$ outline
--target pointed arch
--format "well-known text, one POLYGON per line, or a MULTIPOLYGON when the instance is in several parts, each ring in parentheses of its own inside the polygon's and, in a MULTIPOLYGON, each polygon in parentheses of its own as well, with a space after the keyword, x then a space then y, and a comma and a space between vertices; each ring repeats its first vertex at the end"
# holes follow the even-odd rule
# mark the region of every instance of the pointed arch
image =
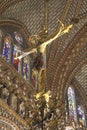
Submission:
POLYGON ((10 35, 14 36, 14 32, 20 33, 22 35, 23 39, 24 42, 23 47, 25 50, 28 46, 29 48, 28 39, 30 34, 29 33, 24 25, 20 22, 15 20, 9 19, 0 19, 0 27, 2 30, 6 30, 6 32, 12 34, 10 35), (8 30, 8 28, 9 28, 9 29, 8 30))
POLYGON ((51 88, 54 93, 53 93, 55 97, 57 95, 57 91, 58 93, 59 98, 62 98, 63 100, 63 96, 66 84, 67 83, 69 78, 71 74, 77 66, 80 66, 78 65, 82 62, 84 63, 86 60, 86 53, 87 47, 85 42, 80 41, 81 37, 86 36, 85 34, 86 34, 87 29, 87 25, 84 25, 84 26, 77 34, 74 38, 72 42, 68 45, 59 63, 56 69, 56 70, 52 84, 51 88))

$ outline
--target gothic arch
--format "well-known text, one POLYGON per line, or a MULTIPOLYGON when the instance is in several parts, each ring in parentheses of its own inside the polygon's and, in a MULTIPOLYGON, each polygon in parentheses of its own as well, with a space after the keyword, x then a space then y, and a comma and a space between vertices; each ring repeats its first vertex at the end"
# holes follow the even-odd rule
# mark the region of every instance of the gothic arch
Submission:
POLYGON ((0 22, 0 26, 1 30, 5 30, 6 31, 7 29, 7 33, 12 33, 12 30, 14 32, 15 31, 19 31, 19 34, 20 32, 23 36, 25 44, 24 43, 23 48, 25 48, 29 47, 28 42, 29 37, 29 33, 26 28, 23 24, 16 20, 8 19, 1 19, 0 22), (8 28, 9 28, 9 29, 8 30, 8 28))
POLYGON ((63 94, 62 91, 64 89, 69 77, 71 74, 71 72, 73 72, 75 68, 76 67, 83 62, 83 65, 85 61, 86 63, 86 55, 87 47, 86 43, 81 41, 81 39, 85 34, 85 38, 86 37, 87 25, 84 25, 84 26, 77 34, 73 40, 67 47, 64 54, 61 59, 56 69, 56 70, 52 84, 51 88, 54 94, 55 97, 56 95, 60 98, 62 99, 63 98, 62 95, 63 94), (59 94, 58 96, 56 92, 57 92, 58 90, 59 94), (83 51, 83 55, 82 53, 83 51), (76 64, 75 62, 76 60, 76 64))

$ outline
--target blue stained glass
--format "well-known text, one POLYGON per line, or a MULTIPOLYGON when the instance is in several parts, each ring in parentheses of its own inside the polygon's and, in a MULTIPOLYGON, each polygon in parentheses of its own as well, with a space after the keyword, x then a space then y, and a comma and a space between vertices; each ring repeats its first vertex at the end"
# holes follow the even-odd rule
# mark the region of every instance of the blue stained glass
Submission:
POLYGON ((20 52, 20 50, 15 44, 13 52, 13 58, 16 58, 17 57, 19 52, 20 52))
POLYGON ((21 43, 22 45, 23 41, 21 34, 17 33, 19 32, 14 32, 14 36, 16 40, 20 45, 21 43))
POLYGON ((27 60, 26 63, 24 59, 23 66, 23 73, 24 79, 28 80, 29 74, 28 75, 29 71, 29 67, 28 62, 27 60))
POLYGON ((76 108, 75 99, 75 95, 74 91, 70 86, 68 89, 68 99, 69 113, 69 118, 71 122, 74 121, 76 122, 77 120, 77 118, 76 115, 77 117, 76 112, 76 108))
POLYGON ((78 105, 77 111, 78 113, 79 124, 82 126, 86 125, 85 124, 85 115, 84 110, 82 106, 83 105, 78 105))
POLYGON ((4 39, 4 43, 2 56, 3 57, 7 60, 5 61, 9 61, 10 60, 11 50, 11 46, 10 42, 11 44, 9 37, 7 37, 4 39))

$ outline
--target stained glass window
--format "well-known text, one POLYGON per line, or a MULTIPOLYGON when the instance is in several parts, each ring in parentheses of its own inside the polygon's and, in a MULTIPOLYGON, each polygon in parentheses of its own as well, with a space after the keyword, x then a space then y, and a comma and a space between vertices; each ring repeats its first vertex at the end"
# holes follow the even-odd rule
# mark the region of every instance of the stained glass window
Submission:
POLYGON ((25 57, 23 60, 23 73, 24 79, 28 80, 29 78, 29 68, 28 59, 25 57))
POLYGON ((4 39, 4 43, 2 56, 3 57, 5 58, 7 62, 10 60, 11 56, 11 41, 9 37, 5 37, 4 39))
POLYGON ((74 121, 77 122, 77 117, 76 108, 75 95, 74 91, 71 86, 70 88, 69 86, 68 91, 68 100, 69 114, 69 118, 70 122, 74 121))
POLYGON ((15 57, 18 57, 20 55, 21 51, 15 44, 13 52, 13 64, 15 68, 15 69, 19 71, 20 67, 18 66, 20 66, 20 62, 18 58, 15 57))
POLYGON ((78 119, 80 127, 87 125, 86 124, 85 120, 85 116, 84 109, 82 105, 78 105, 77 107, 78 119))
POLYGON ((14 32, 14 36, 16 40, 20 45, 21 43, 22 45, 23 41, 21 34, 17 32, 14 32))

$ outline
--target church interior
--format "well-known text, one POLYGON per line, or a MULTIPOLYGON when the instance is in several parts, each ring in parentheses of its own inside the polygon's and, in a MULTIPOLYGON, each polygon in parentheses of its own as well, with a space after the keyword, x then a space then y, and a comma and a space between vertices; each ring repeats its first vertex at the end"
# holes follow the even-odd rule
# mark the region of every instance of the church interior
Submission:
POLYGON ((0 130, 87 130, 87 0, 0 0, 0 130))

